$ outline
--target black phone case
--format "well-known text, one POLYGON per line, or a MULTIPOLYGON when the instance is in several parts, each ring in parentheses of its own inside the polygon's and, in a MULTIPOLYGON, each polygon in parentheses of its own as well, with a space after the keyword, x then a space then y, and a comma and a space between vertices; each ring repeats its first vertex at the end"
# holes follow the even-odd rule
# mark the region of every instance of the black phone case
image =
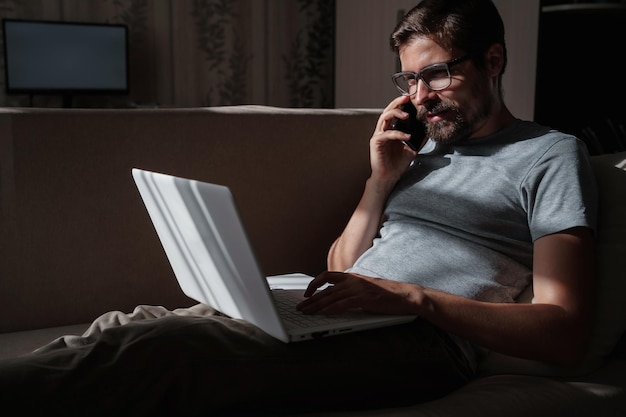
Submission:
POLYGON ((402 132, 411 134, 411 138, 408 140, 403 142, 413 150, 417 152, 421 147, 426 135, 424 124, 416 118, 417 110, 411 102, 409 102, 402 105, 400 109, 409 114, 409 118, 405 120, 395 118, 392 124, 391 129, 403 131, 402 132))

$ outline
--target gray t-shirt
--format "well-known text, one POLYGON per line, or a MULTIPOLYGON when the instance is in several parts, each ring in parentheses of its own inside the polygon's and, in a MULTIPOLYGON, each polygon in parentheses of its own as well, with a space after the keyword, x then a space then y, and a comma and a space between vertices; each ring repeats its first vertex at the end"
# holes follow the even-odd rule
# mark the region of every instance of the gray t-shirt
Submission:
POLYGON ((597 192, 588 154, 584 144, 576 138, 527 121, 518 120, 492 136, 467 141, 461 144, 445 145, 429 142, 399 182, 390 196, 384 213, 386 218, 372 247, 361 256, 349 271, 371 276, 409 282, 478 300, 494 302, 513 302, 532 280, 533 241, 543 236, 577 226, 596 228, 597 192))

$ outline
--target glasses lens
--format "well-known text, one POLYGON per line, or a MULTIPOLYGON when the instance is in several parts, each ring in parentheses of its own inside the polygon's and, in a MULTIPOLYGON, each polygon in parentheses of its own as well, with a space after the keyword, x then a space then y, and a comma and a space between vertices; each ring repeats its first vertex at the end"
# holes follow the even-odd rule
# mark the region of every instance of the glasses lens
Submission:
POLYGON ((435 91, 446 89, 451 85, 451 76, 448 64, 446 63, 439 63, 423 69, 419 75, 412 72, 404 72, 398 73, 393 76, 394 83, 400 92, 404 95, 414 95, 417 91, 417 85, 418 81, 417 77, 420 77, 428 88, 435 91))
POLYGON ((415 94, 417 82, 413 73, 399 73, 394 75, 393 80, 396 86, 400 92, 404 95, 410 95, 415 94))
POLYGON ((432 90, 441 90, 446 88, 450 86, 451 82, 451 77, 448 65, 444 63, 431 66, 433 67, 426 68, 422 71, 422 75, 423 79, 428 86, 432 90))

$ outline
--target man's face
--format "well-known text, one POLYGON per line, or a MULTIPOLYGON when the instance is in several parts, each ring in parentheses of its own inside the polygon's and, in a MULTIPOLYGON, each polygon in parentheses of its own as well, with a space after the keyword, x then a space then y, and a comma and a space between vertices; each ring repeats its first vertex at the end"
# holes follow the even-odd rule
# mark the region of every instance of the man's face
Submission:
MULTIPOLYGON (((451 83, 449 87, 438 91, 433 91, 427 88, 422 81, 418 81, 417 92, 410 97, 418 112, 418 119, 426 122, 428 135, 435 141, 443 143, 452 143, 472 137, 482 136, 481 128, 488 122, 492 114, 494 100, 491 80, 487 74, 478 70, 469 59, 456 65, 450 67, 451 83)), ((411 71, 418 72, 428 65, 450 61, 462 55, 453 55, 431 40, 421 38, 414 40, 400 49, 400 58, 403 71, 411 71)))

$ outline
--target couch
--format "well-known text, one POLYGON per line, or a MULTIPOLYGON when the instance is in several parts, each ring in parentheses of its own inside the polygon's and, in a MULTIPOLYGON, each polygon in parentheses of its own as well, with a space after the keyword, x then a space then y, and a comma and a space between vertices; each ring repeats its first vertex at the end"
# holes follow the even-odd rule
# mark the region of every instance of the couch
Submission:
MULTIPOLYGON (((369 172, 368 142, 380 110, 370 109, 288 109, 259 106, 236 106, 188 109, 66 109, 0 108, 0 359, 25 354, 60 335, 81 334, 96 317, 109 310, 131 311, 137 304, 160 305, 171 309, 195 304, 180 291, 131 177, 131 168, 137 167, 230 186, 259 261, 268 276, 298 271, 313 275, 324 269, 327 249, 342 229, 358 201, 369 172)), ((626 350, 623 339, 626 322, 626 222, 626 152, 593 157, 601 197, 597 268, 596 328, 587 359, 576 369, 566 371, 541 364, 492 354, 481 365, 479 375, 465 387, 431 403, 393 408, 300 414, 310 416, 606 416, 626 416, 626 350)))

